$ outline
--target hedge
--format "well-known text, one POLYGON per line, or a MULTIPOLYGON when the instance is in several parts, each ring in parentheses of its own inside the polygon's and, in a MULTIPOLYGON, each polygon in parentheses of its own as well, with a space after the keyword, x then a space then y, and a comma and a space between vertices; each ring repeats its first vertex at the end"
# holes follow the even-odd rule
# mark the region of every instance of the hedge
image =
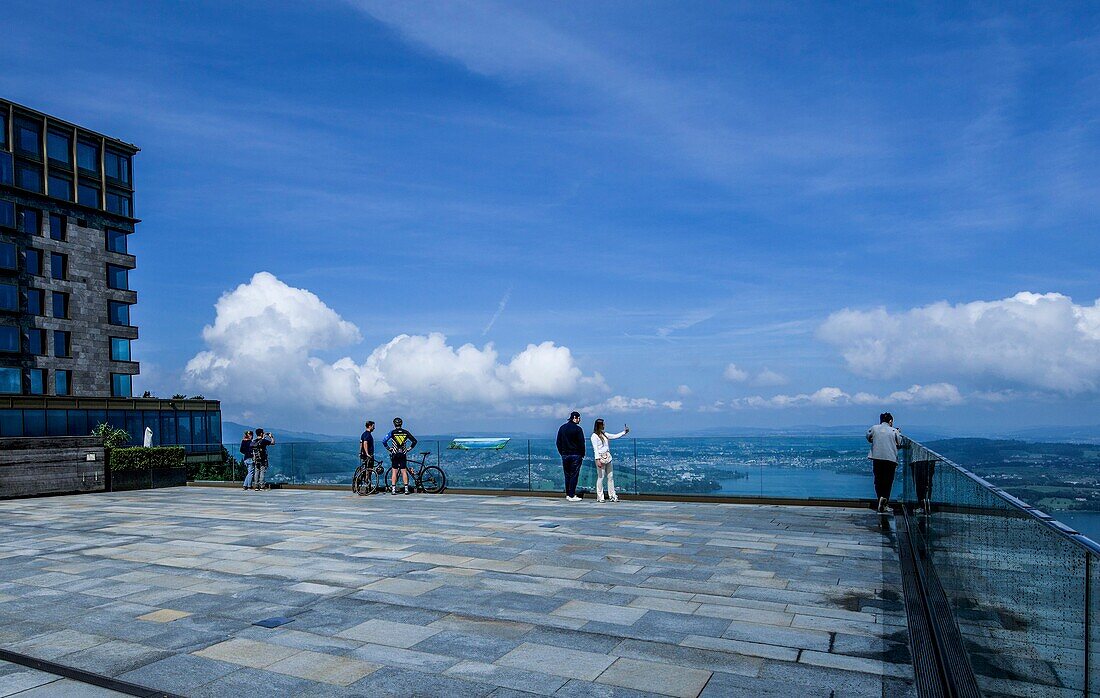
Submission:
POLYGON ((184 466, 185 456, 185 448, 177 446, 170 447, 136 447, 111 449, 109 455, 110 467, 112 471, 145 471, 156 469, 178 468, 184 466))

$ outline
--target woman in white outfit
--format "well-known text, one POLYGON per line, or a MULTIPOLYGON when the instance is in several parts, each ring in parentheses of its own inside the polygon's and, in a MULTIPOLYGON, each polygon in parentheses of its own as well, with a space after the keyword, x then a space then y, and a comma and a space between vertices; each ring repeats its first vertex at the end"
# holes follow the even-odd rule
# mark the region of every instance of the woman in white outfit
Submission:
POLYGON ((604 419, 597 419, 594 424, 594 428, 591 439, 597 471, 596 487, 597 501, 604 502, 603 480, 606 474, 608 497, 612 502, 619 502, 614 484, 612 457, 609 446, 609 441, 623 437, 631 430, 624 424, 624 431, 614 434, 605 433, 604 419))

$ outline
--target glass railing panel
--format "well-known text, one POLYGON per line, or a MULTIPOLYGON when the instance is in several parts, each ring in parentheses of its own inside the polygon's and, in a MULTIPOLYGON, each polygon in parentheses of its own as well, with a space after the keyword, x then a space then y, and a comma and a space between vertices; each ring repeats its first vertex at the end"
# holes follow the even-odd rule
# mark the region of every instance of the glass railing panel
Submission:
POLYGON ((446 474, 448 488, 499 490, 528 490, 531 478, 528 455, 528 441, 524 439, 510 439, 500 448, 462 448, 452 440, 442 440, 436 443, 440 466, 446 474))
MULTIPOLYGON (((564 477, 560 456, 557 452, 555 441, 551 439, 533 439, 529 441, 530 447, 531 489, 535 491, 549 491, 564 492, 564 477)), ((591 463, 586 463, 587 467, 591 467, 591 463)))
POLYGON ((1088 616, 1090 629, 1088 639, 1088 646, 1089 668, 1087 677, 1089 688, 1089 695, 1100 695, 1100 557, 1089 552, 1089 591, 1086 612, 1088 616))
POLYGON ((349 485, 359 461, 358 453, 359 444, 356 440, 336 442, 298 442, 278 443, 268 447, 268 466, 266 481, 271 483, 349 485))
MULTIPOLYGON (((1080 692, 1084 687, 1085 588, 1084 549, 950 463, 938 462, 931 485, 932 515, 915 517, 919 539, 952 606, 981 689, 987 693, 1028 696, 1048 695, 1062 688, 1080 692)), ((912 478, 912 465, 929 457, 918 449, 909 452, 904 477, 912 478)), ((910 494, 916 488, 906 483, 910 494)))
POLYGON ((857 437, 768 437, 637 439, 638 491, 648 494, 664 494, 763 497, 802 499, 869 499, 873 497, 873 486, 866 445, 857 437))

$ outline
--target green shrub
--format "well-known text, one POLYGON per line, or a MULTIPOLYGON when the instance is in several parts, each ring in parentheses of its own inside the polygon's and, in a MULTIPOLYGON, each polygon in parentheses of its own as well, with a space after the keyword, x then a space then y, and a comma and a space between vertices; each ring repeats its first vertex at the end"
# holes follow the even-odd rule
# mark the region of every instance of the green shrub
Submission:
POLYGON ((109 458, 111 471, 145 471, 156 469, 176 468, 183 467, 185 458, 185 448, 177 446, 170 447, 149 447, 116 448, 111 449, 109 458))
POLYGON ((106 449, 115 449, 121 447, 130 442, 131 437, 129 433, 122 429, 116 428, 106 423, 100 423, 92 430, 91 435, 101 438, 106 449))

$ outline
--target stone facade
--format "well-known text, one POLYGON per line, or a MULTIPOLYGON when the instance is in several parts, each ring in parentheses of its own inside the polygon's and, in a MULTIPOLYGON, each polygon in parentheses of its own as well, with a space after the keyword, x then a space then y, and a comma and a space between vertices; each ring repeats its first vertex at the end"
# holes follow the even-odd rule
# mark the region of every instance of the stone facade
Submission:
MULTIPOLYGON (((112 325, 108 324, 108 301, 119 301, 132 304, 137 302, 137 292, 109 289, 107 283, 107 263, 131 269, 137 265, 132 255, 106 251, 105 230, 86 220, 68 218, 66 239, 62 241, 52 240, 46 226, 42 235, 29 243, 45 252, 68 255, 68 272, 66 280, 56 280, 45 276, 31 279, 31 287, 47 289, 47 308, 51 307, 53 291, 69 293, 69 319, 56 319, 48 315, 33 318, 33 326, 46 329, 49 348, 47 356, 34 357, 34 367, 61 370, 72 370, 72 394, 82 396, 111 396, 111 373, 139 374, 138 362, 115 362, 110 360, 110 337, 137 339, 138 328, 112 325), (57 349, 54 345, 54 330, 71 331, 71 358, 57 357, 57 349)), ((53 382, 49 381, 46 394, 54 394, 53 382)))

